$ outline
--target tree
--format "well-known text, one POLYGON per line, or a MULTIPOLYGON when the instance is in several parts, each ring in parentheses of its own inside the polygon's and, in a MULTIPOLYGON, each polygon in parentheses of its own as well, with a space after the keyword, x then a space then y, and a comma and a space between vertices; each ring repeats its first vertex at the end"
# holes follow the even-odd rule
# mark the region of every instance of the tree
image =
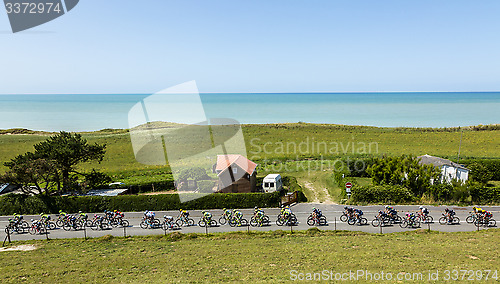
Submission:
POLYGON ((384 157, 375 159, 373 164, 369 167, 367 171, 370 175, 374 184, 379 185, 387 184, 388 185, 401 185, 406 187, 412 191, 414 195, 420 197, 431 188, 432 184, 437 181, 440 174, 439 169, 431 165, 420 165, 418 159, 412 156, 403 155, 399 157, 384 157))
POLYGON ((73 134, 66 132, 61 132, 34 146, 35 151, 26 153, 18 156, 3 165, 10 169, 4 176, 0 177, 0 181, 20 184, 25 189, 35 187, 40 194, 43 191, 47 192, 51 190, 56 190, 62 192, 77 188, 77 182, 78 177, 84 177, 92 184, 100 184, 99 179, 103 180, 107 180, 104 174, 98 173, 94 170, 88 174, 78 171, 77 166, 82 163, 93 161, 101 162, 105 154, 106 145, 90 144, 79 134, 73 134))

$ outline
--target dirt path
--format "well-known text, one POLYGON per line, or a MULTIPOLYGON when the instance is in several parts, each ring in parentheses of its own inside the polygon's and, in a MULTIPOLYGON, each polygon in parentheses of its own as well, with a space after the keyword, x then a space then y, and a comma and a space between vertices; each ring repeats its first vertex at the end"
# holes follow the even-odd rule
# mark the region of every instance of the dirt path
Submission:
POLYGON ((304 187, 311 192, 312 192, 313 196, 312 195, 312 200, 309 201, 312 203, 335 204, 336 204, 331 198, 326 188, 322 187, 317 188, 310 182, 304 181, 303 183, 304 187))

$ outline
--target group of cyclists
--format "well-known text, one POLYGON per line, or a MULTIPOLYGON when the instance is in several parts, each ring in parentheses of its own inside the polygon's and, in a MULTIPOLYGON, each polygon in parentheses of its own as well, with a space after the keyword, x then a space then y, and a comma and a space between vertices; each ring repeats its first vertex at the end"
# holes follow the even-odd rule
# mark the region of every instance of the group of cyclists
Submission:
MULTIPOLYGON (((89 227, 100 224, 128 226, 128 222, 124 219, 124 213, 118 210, 110 211, 105 209, 103 217, 96 214, 91 221, 87 214, 80 211, 76 214, 69 214, 61 210, 55 223, 48 214, 41 213, 39 220, 31 219, 31 225, 27 223, 22 215, 15 213, 13 217, 9 219, 9 226, 5 229, 11 233, 15 231, 20 232, 34 228, 39 231, 56 228, 54 224, 65 229, 83 227, 85 223, 89 227)), ((428 209, 423 206, 419 206, 419 210, 415 213, 407 212, 402 217, 398 216, 398 211, 390 205, 386 205, 383 210, 379 210, 375 218, 383 223, 398 223, 407 222, 411 224, 418 223, 431 223, 433 220, 428 209)), ((249 221, 243 218, 243 214, 240 210, 223 208, 219 222, 222 226, 227 223, 233 226, 247 226, 249 221)), ((164 215, 163 225, 167 229, 178 228, 185 225, 194 225, 194 220, 189 217, 189 211, 180 208, 178 217, 164 215)), ((346 206, 340 220, 351 224, 367 224, 362 209, 346 206)), ((467 219, 467 223, 478 222, 482 224, 489 224, 494 214, 474 205, 473 212, 467 219)), ((289 206, 282 206, 276 223, 292 225, 298 221, 289 206)), ((264 210, 255 206, 250 222, 251 226, 260 226, 269 225, 269 217, 265 215, 264 210)), ((152 228, 159 227, 163 224, 155 217, 155 212, 146 210, 141 224, 142 228, 152 228), (142 226, 143 222, 147 226, 142 226)), ((308 225, 326 225, 326 218, 319 208, 314 207, 308 218, 308 225)), ((442 224, 453 224, 460 222, 454 210, 446 208, 439 221, 442 224)), ((209 210, 203 210, 199 223, 200 226, 213 226, 217 224, 209 210)))
POLYGON ((473 209, 473 214, 475 214, 475 217, 474 215, 471 221, 467 220, 468 223, 475 223, 476 225, 483 224, 488 225, 492 221, 493 221, 495 225, 496 223, 493 219, 493 214, 489 211, 483 209, 479 207, 474 206, 473 209))

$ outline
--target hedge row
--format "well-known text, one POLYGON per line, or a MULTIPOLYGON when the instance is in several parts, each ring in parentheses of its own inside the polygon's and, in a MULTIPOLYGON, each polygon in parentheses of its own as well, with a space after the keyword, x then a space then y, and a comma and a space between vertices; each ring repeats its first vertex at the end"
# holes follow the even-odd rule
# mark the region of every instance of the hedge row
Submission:
POLYGON ((466 166, 466 167, 474 163, 476 163, 480 164, 486 168, 486 170, 492 174, 491 180, 493 180, 500 181, 500 159, 463 159, 465 160, 460 160, 460 164, 462 164, 466 166))
POLYGON ((500 203, 500 187, 487 187, 489 186, 483 187, 478 186, 476 187, 472 187, 470 190, 470 195, 474 203, 482 204, 491 203, 500 203))
POLYGON ((190 210, 201 209, 240 208, 251 208, 255 206, 264 207, 275 207, 279 205, 280 197, 280 193, 238 193, 199 195, 194 194, 188 197, 201 197, 181 204, 178 194, 144 195, 128 195, 112 197, 93 196, 81 197, 39 196, 31 196, 11 194, 0 198, 0 215, 10 215, 14 213, 22 214, 57 213, 61 210, 68 212, 76 212, 81 211, 90 213, 101 212, 105 210, 138 211, 150 210, 154 211, 177 210, 181 208, 190 210))
POLYGON ((372 203, 383 203, 390 204, 412 202, 415 198, 409 189, 402 186, 391 186, 388 185, 384 186, 360 186, 352 188, 352 194, 351 199, 353 202, 372 203))

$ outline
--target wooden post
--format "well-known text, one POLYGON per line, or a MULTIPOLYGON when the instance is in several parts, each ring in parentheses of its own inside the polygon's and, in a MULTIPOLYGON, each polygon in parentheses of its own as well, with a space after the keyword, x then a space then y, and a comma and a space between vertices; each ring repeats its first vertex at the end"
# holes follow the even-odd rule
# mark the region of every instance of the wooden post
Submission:
POLYGON ((206 235, 208 235, 208 225, 205 221, 205 227, 206 235))
POLYGON ((382 225, 383 222, 379 223, 380 230, 380 234, 384 233, 383 232, 382 225))
POLYGON ((5 238, 2 246, 5 246, 5 243, 8 238, 8 240, 10 245, 11 241, 10 235, 10 231, 8 228, 6 231, 7 233, 6 238, 5 238))
POLYGON ((123 226, 123 222, 122 225, 124 232, 124 237, 126 237, 126 226, 123 226))
POLYGON ((334 227, 336 232, 337 229, 336 226, 337 228, 336 223, 337 223, 336 220, 336 215, 334 218, 334 227))
POLYGON ((86 228, 86 220, 85 220, 83 228, 84 228, 84 239, 86 240, 87 239, 86 228))

